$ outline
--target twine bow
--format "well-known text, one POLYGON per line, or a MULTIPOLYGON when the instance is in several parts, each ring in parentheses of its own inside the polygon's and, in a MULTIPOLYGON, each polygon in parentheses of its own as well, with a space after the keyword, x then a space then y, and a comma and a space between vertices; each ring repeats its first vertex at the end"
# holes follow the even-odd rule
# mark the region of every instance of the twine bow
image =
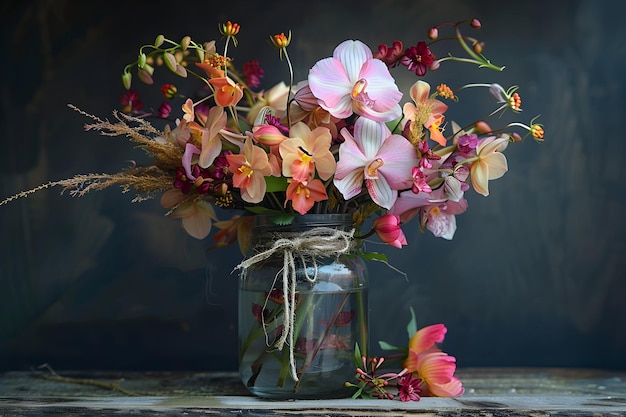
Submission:
POLYGON ((282 280, 284 313, 283 318, 283 328, 280 336, 274 345, 281 352, 286 342, 289 346, 290 370, 291 376, 296 383, 299 379, 296 372, 294 333, 295 322, 296 270, 295 260, 296 256, 301 260, 307 281, 314 283, 317 279, 317 265, 316 258, 348 253, 352 249, 354 230, 346 231, 325 227, 317 227, 288 237, 283 233, 278 234, 270 247, 242 261, 235 269, 242 269, 244 279, 247 270, 252 266, 267 259, 276 254, 283 254, 282 280), (307 263, 312 263, 314 268, 314 276, 309 276, 306 271, 307 263))

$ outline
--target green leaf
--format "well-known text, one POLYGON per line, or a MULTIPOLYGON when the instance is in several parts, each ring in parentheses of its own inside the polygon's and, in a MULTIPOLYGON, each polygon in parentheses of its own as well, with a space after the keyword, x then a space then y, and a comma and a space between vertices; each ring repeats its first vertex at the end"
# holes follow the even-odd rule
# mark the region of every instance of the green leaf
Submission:
POLYGON ((383 350, 399 350, 401 349, 388 343, 383 341, 379 341, 378 343, 380 348, 383 350))
POLYGON ((354 362, 356 367, 359 368, 362 366, 362 355, 358 343, 355 343, 354 356, 354 362))
POLYGON ((280 177, 271 176, 267 176, 263 178, 265 178, 266 186, 266 192, 270 193, 275 192, 285 191, 288 185, 287 178, 282 176, 280 177))
POLYGON ((352 395, 352 399, 358 399, 361 395, 363 391, 364 386, 362 386, 352 395))
POLYGON ((272 217, 272 221, 277 225, 283 226, 292 224, 295 217, 296 216, 292 213, 282 213, 272 217))
POLYGON ((266 215, 279 215, 283 213, 281 211, 260 206, 247 206, 246 209, 247 210, 255 214, 266 215))
POLYGON ((382 253, 372 252, 365 252, 360 254, 360 255, 364 260, 369 261, 378 261, 387 262, 388 260, 386 254, 382 253))
POLYGON ((417 326, 415 313, 412 307, 408 307, 410 308, 411 315, 411 319, 407 326, 407 330, 409 339, 417 332, 417 326))

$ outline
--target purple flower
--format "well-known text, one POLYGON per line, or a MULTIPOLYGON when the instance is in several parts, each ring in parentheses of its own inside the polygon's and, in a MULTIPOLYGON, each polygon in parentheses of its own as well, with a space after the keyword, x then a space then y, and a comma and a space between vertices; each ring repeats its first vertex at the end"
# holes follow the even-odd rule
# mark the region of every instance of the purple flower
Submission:
POLYGON ((413 376, 411 373, 407 373, 399 379, 397 384, 401 401, 405 402, 412 401, 420 401, 420 389, 421 379, 413 376))
POLYGON ((414 71, 419 76, 424 76, 426 73, 428 68, 433 64, 435 57, 429 49, 425 42, 421 41, 415 46, 413 46, 405 50, 405 55, 400 59, 400 63, 406 66, 410 71, 414 71))

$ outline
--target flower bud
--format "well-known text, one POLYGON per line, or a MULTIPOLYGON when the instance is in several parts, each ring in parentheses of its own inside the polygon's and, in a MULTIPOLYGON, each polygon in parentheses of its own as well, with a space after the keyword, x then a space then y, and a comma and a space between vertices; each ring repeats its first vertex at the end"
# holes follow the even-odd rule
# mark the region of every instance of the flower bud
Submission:
POLYGON ((168 52, 163 53, 163 58, 168 69, 173 72, 176 72, 177 63, 176 59, 174 55, 168 52))
POLYGON ((174 72, 181 77, 186 78, 187 76, 187 71, 182 65, 178 64, 177 63, 176 69, 174 72))
POLYGON ((542 125, 537 124, 533 124, 531 127, 530 131, 533 137, 538 141, 543 141, 544 137, 544 130, 542 126, 542 125))
POLYGON ((146 62, 147 58, 145 53, 140 53, 138 57, 138 62, 137 64, 138 68, 143 69, 143 68, 146 64, 146 62))
POLYGON ((122 79, 123 85, 125 89, 129 90, 131 86, 132 74, 129 72, 124 72, 122 76, 122 79))
POLYGON ((232 22, 228 20, 226 24, 221 24, 219 27, 220 33, 225 36, 232 37, 233 37, 239 33, 240 29, 240 25, 236 23, 232 23, 232 22))
POLYGON ((470 25, 472 28, 476 29, 480 29, 481 27, 481 22, 477 19, 475 18, 471 20, 470 25))
POLYGON ((138 78, 144 83, 149 85, 153 85, 153 81, 152 77, 149 72, 144 69, 138 69, 137 74, 138 78))
POLYGON ((473 49, 475 53, 481 54, 484 48, 484 42, 475 42, 472 46, 473 49))
POLYGON ((181 43, 181 47, 183 51, 187 50, 188 47, 191 41, 191 37, 190 36, 186 36, 182 38, 181 43))
MULTIPOLYGON (((373 221, 372 226, 377 235, 381 241, 401 249, 403 245, 408 245, 404 234, 399 224, 400 222, 400 216, 390 214, 386 214, 379 217, 373 221)), ((376 364, 375 357, 371 361, 376 364)))
POLYGON ((158 109, 159 117, 163 118, 167 118, 170 114, 172 110, 172 108, 170 104, 166 102, 162 102, 158 109))
POLYGON ((260 143, 267 146, 276 146, 278 145, 288 138, 282 134, 280 130, 276 127, 271 125, 264 124, 262 125, 254 126, 252 129, 253 134, 252 135, 255 140, 260 143))
POLYGON ((164 40, 165 39, 163 35, 158 35, 155 40, 154 42, 154 46, 157 48, 161 46, 163 44, 164 40))
POLYGON ((438 29, 435 27, 433 27, 429 29, 428 34, 428 38, 432 40, 436 40, 438 37, 438 29))
POLYGON ((430 72, 431 71, 435 71, 438 70, 440 66, 440 62, 438 60, 434 60, 429 67, 430 72))
POLYGON ((487 122, 481 120, 481 121, 476 122, 474 127, 479 134, 488 134, 492 132, 492 130, 487 122))
POLYGON ((176 96, 177 92, 177 88, 172 84, 165 84, 161 86, 161 91, 164 97, 169 98, 167 99, 172 99, 176 96))
POLYGON ((270 39, 271 43, 277 48, 279 49, 283 49, 285 48, 290 44, 291 40, 291 33, 290 31, 288 36, 287 36, 283 33, 271 36, 270 39))
POLYGON ((196 48, 196 54, 199 61, 200 62, 204 62, 205 52, 204 50, 200 48, 196 48))

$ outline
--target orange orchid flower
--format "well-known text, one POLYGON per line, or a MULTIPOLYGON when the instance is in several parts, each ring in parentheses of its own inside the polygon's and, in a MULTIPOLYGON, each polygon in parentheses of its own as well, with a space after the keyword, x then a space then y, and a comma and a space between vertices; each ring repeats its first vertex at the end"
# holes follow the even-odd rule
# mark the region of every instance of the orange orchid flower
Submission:
POLYGON ((224 107, 236 105, 243 97, 243 91, 240 86, 228 77, 222 77, 218 78, 212 78, 207 81, 215 87, 215 102, 220 106, 224 107))
POLYGON ((313 206, 317 202, 327 200, 328 198, 325 186, 318 178, 305 183, 294 180, 290 180, 289 186, 287 187, 285 204, 291 200, 293 209, 304 216, 313 206))

